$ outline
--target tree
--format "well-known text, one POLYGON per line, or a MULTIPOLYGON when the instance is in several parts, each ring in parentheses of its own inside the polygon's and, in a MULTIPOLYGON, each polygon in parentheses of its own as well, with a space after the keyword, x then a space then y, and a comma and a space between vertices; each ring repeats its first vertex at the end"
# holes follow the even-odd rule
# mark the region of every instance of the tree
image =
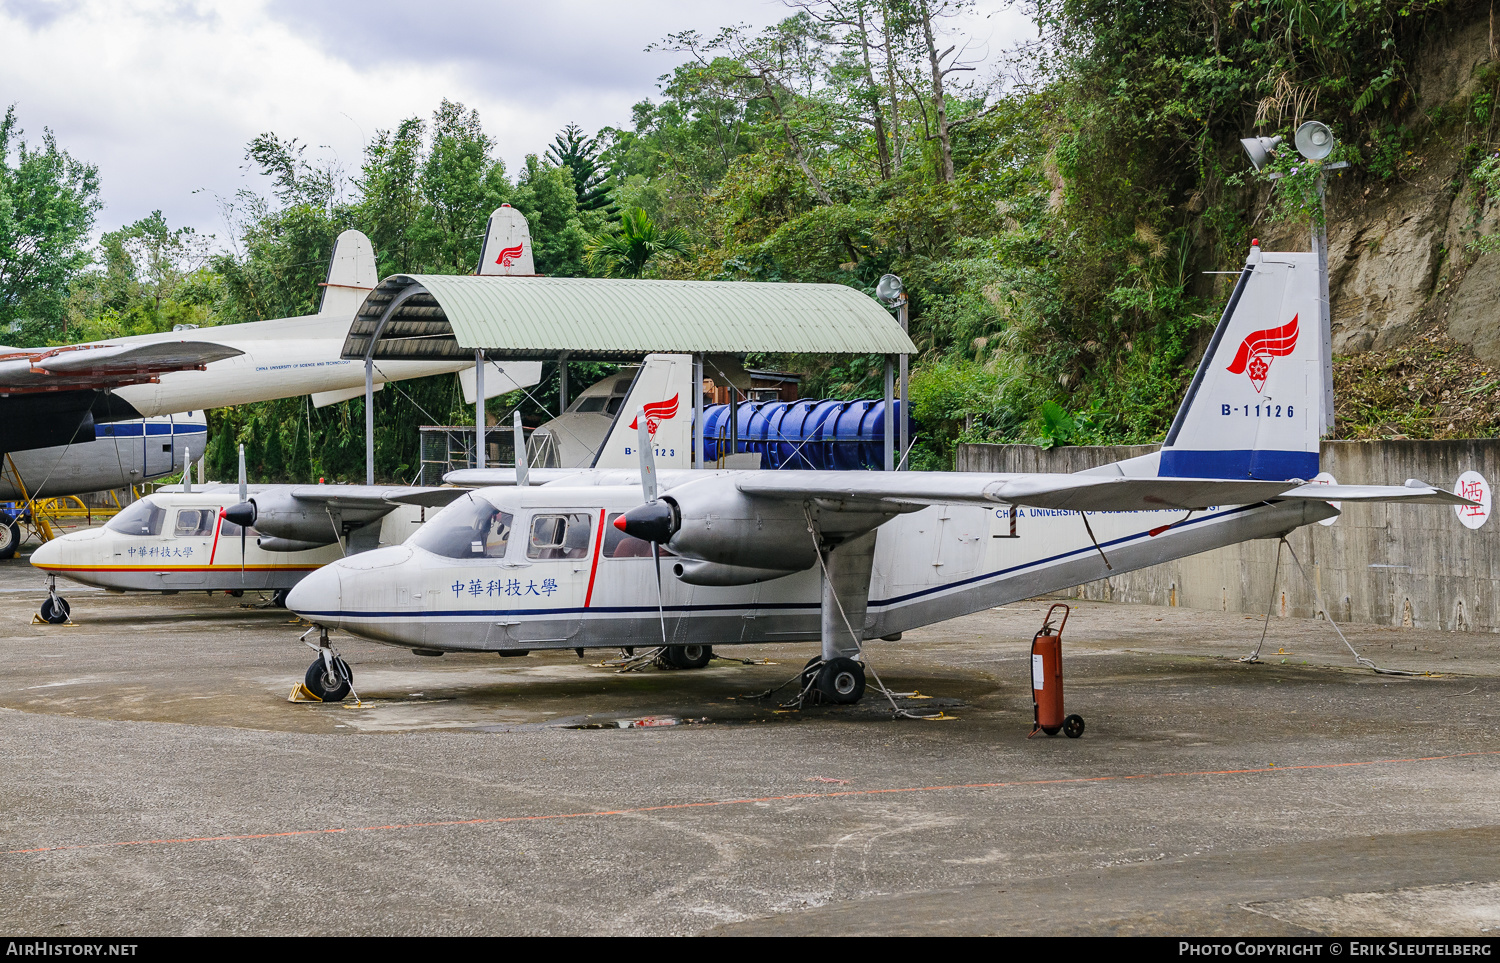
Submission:
POLYGON ((75 275, 89 263, 88 234, 101 207, 97 166, 78 161, 58 146, 50 129, 45 130, 40 148, 33 148, 24 141, 12 105, 0 122, 0 324, 14 331, 6 339, 23 344, 38 344, 50 339, 68 337, 65 307, 68 288, 75 275))
POLYGON ((613 213, 609 198, 614 185, 605 170, 599 166, 599 137, 585 138, 581 129, 575 124, 569 124, 555 138, 545 155, 546 159, 558 166, 567 167, 572 173, 578 211, 604 210, 606 214, 613 213))
POLYGON ((688 246, 686 235, 679 229, 660 229, 641 208, 636 208, 622 214, 617 232, 596 235, 589 243, 587 257, 589 266, 596 271, 610 277, 640 278, 653 261, 663 261, 687 254, 688 246))

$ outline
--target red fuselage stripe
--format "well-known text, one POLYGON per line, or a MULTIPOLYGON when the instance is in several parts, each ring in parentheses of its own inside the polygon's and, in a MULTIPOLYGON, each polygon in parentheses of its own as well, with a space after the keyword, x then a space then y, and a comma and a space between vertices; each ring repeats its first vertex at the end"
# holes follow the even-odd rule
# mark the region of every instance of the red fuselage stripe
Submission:
POLYGON ((603 542, 605 519, 608 511, 601 509, 600 518, 589 582, 585 602, 585 608, 590 607, 593 588, 603 542))

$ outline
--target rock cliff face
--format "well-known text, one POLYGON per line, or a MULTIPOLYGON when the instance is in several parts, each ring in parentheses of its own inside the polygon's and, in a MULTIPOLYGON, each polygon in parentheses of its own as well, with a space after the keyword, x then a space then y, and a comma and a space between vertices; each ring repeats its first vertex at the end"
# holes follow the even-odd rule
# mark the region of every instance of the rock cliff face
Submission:
MULTIPOLYGON (((1425 333, 1443 332, 1469 346, 1481 361, 1500 364, 1500 253, 1477 254, 1470 245, 1482 234, 1493 234, 1500 226, 1494 213, 1486 216, 1462 165, 1472 142, 1489 143, 1498 131, 1495 118, 1480 126, 1471 104, 1493 81, 1497 39, 1487 4, 1463 4, 1447 20, 1430 26, 1414 64, 1415 102, 1404 119, 1417 136, 1412 155, 1403 159, 1402 174, 1385 181, 1352 171, 1331 178, 1328 190, 1330 293, 1335 353, 1349 354, 1395 347, 1425 333)), ((1307 249, 1306 229, 1297 232, 1266 231, 1268 249, 1307 249)))

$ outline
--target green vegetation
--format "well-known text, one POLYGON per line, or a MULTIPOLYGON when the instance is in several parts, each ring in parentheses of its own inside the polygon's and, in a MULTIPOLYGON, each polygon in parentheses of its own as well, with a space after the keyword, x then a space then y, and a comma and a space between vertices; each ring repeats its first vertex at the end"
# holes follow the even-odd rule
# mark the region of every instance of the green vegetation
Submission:
MULTIPOLYGON (((1315 168, 1286 147, 1272 160, 1278 181, 1250 172, 1236 140, 1253 133, 1285 135, 1310 116, 1332 125, 1353 165, 1344 185, 1410 176, 1432 131, 1464 138, 1481 205, 1494 193, 1494 76, 1458 112, 1417 114, 1411 63, 1425 30, 1485 14, 1472 0, 1035 0, 1039 38, 1005 58, 997 75, 971 69, 951 19, 969 0, 812 0, 768 30, 673 34, 659 45, 682 59, 624 124, 590 137, 571 124, 510 178, 475 112, 445 101, 428 121, 410 117, 371 139, 356 177, 307 159, 303 144, 268 133, 250 142, 246 157, 273 180, 269 198, 244 193, 224 203, 234 228, 226 251, 204 258, 203 240, 152 217, 107 237, 92 269, 81 270, 79 234, 60 233, 53 275, 19 284, 4 272, 8 208, 0 208, 0 303, 32 342, 191 323, 221 323, 310 312, 334 236, 352 226, 372 237, 382 272, 472 272, 487 213, 508 202, 530 218, 539 273, 844 283, 869 292, 883 273, 901 274, 911 297, 914 411, 923 426, 913 465, 945 467, 958 440, 1034 441, 1049 444, 1157 441, 1163 434, 1228 289, 1210 272, 1238 266, 1252 233, 1270 221, 1300 223, 1315 215, 1315 168)), ((237 440, 260 446, 256 462, 267 477, 358 474, 360 400, 319 412, 294 399, 216 415, 217 471, 237 440)), ((378 473, 395 479, 413 473, 417 422, 466 419, 450 377, 389 388, 378 397, 378 473)), ((804 392, 841 398, 879 395, 880 358, 755 358, 809 372, 804 392)), ((95 177, 48 142, 20 162, 51 171, 85 232, 98 198, 95 177)), ((497 402, 542 416, 531 400, 497 402)))

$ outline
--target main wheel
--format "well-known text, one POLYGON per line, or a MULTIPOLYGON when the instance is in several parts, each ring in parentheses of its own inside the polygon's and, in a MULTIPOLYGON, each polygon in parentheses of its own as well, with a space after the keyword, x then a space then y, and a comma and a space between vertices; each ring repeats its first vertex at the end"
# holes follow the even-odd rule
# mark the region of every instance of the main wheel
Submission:
POLYGON ((352 672, 345 661, 339 655, 332 658, 334 672, 330 673, 322 658, 316 659, 308 669, 304 681, 307 689, 324 702, 337 702, 343 700, 350 692, 352 685, 352 672))
POLYGON ((666 659, 671 666, 680 669, 696 669, 704 667, 713 659, 712 647, 704 645, 669 646, 665 653, 666 659))
POLYGON ((1083 718, 1076 714, 1071 714, 1064 719, 1062 730, 1067 737, 1072 738, 1077 738, 1081 736, 1085 729, 1085 723, 1083 718))
POLYGON ((819 671, 816 684, 817 690, 827 702, 844 705, 857 703, 862 697, 866 687, 865 672, 862 664, 853 659, 840 657, 827 661, 819 671))
POLYGON ((0 514, 0 559, 9 559, 14 557, 21 546, 22 540, 19 524, 5 515, 0 514))
POLYGON ((41 603, 39 613, 43 620, 51 624, 63 624, 69 620, 70 610, 69 603, 63 598, 56 596, 50 596, 41 603))
POLYGON ((271 600, 273 605, 282 608, 286 608, 286 601, 289 593, 289 589, 274 589, 271 600))

